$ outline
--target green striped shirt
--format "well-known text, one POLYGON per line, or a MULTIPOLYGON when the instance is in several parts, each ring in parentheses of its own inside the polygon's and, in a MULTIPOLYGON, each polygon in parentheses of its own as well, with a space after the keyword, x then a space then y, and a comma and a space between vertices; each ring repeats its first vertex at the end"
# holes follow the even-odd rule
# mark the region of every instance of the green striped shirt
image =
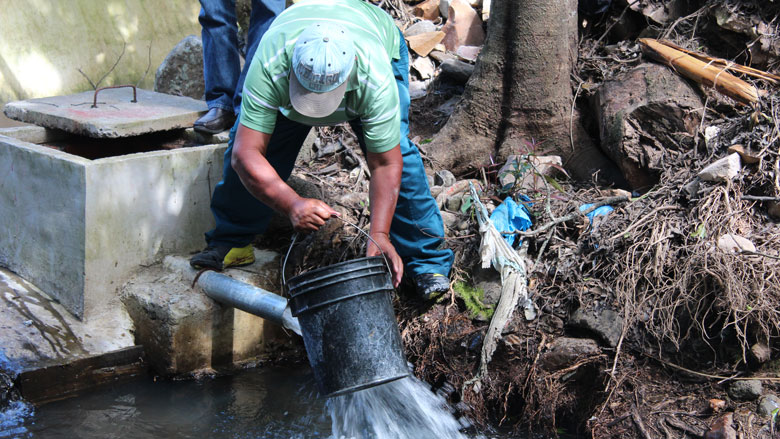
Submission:
POLYGON ((270 134, 274 128, 277 110, 290 119, 310 126, 335 124, 359 118, 362 123, 368 152, 383 152, 391 149, 400 143, 400 107, 397 87, 391 65, 392 59, 399 59, 400 34, 391 17, 379 8, 360 0, 304 0, 282 12, 274 21, 260 42, 247 74, 243 92, 241 115, 241 123, 251 129, 270 134), (339 108, 328 117, 314 118, 304 116, 294 110, 289 100, 289 83, 294 45, 299 35, 308 25, 320 21, 331 21, 344 26, 352 35, 356 52, 356 63, 348 80, 347 91, 339 108))

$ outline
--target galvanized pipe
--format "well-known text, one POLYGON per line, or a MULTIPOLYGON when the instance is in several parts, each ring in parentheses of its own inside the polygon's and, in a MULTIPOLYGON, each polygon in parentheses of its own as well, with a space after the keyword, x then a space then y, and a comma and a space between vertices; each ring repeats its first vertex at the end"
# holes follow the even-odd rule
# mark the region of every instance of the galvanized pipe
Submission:
POLYGON ((206 295, 218 302, 258 316, 280 325, 295 332, 300 335, 301 331, 297 316, 293 317, 286 299, 278 295, 237 280, 223 274, 212 271, 205 271, 199 277, 197 282, 203 289, 206 295))

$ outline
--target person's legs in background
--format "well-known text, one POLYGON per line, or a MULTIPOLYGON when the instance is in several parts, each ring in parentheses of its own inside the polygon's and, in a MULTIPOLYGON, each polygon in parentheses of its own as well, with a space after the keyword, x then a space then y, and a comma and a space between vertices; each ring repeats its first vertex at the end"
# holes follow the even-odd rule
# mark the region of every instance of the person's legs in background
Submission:
POLYGON ((284 8, 285 0, 253 0, 248 34, 247 53, 244 68, 240 68, 240 57, 238 45, 238 30, 235 0, 200 0, 201 8, 199 19, 202 29, 204 79, 205 83, 205 96, 209 111, 194 123, 194 128, 199 132, 213 134, 223 131, 231 126, 240 108, 241 96, 245 76, 259 42, 273 20, 284 8))

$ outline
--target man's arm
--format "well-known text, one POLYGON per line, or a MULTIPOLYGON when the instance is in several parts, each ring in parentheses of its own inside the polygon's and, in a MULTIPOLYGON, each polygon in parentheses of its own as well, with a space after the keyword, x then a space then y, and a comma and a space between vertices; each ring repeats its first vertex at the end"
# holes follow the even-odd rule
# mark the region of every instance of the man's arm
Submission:
POLYGON ((239 124, 233 146, 231 164, 243 184, 252 195, 273 209, 287 216, 296 231, 315 231, 321 226, 332 216, 339 214, 321 200, 300 197, 292 188, 285 183, 270 164, 265 157, 271 134, 256 131, 239 124))
POLYGON ((389 239, 390 227, 395 210, 400 186, 403 164, 403 160, 399 145, 390 150, 382 153, 374 153, 368 152, 366 156, 371 175, 369 194, 371 215, 370 220, 370 235, 377 244, 369 243, 367 256, 372 256, 384 253, 390 263, 393 274, 393 283, 396 288, 400 283, 403 272, 403 263, 389 239))

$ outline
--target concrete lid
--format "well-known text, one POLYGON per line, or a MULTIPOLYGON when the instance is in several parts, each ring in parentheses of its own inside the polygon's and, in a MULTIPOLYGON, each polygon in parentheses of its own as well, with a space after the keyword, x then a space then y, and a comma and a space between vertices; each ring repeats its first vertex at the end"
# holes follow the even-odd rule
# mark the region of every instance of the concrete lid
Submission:
POLYGON ((141 89, 137 89, 137 102, 132 103, 133 91, 130 87, 101 90, 97 97, 97 108, 92 108, 95 92, 91 91, 72 95, 51 97, 12 102, 5 105, 4 110, 5 115, 12 119, 45 127, 59 129, 75 134, 96 138, 117 138, 190 127, 198 117, 208 110, 205 102, 186 97, 169 95, 141 89))

